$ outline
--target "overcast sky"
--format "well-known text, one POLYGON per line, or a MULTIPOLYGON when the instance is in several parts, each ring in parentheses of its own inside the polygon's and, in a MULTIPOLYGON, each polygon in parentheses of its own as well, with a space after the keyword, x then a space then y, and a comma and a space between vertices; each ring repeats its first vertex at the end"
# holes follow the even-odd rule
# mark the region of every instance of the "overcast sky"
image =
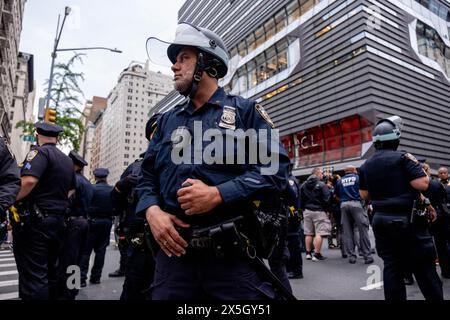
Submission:
MULTIPOLYGON (((34 75, 36 82, 36 107, 39 97, 45 96, 44 80, 49 78, 52 48, 55 36, 58 14, 64 15, 64 6, 70 6, 72 11, 66 22, 58 48, 66 48, 100 46, 120 49, 124 52, 120 54, 102 50, 96 51, 86 51, 87 56, 84 57, 84 64, 79 66, 77 70, 85 73, 85 80, 81 85, 86 99, 91 99, 93 95, 106 97, 115 84, 121 71, 129 65, 131 61, 145 62, 146 58, 145 41, 151 35, 160 37, 164 39, 172 39, 176 30, 178 12, 185 0, 65 0, 28 0, 25 5, 24 17, 20 43, 20 51, 34 54, 34 75)), ((66 61, 74 54, 71 52, 58 52, 57 61, 66 61)), ((169 70, 156 66, 151 66, 152 70, 168 73, 169 70)))

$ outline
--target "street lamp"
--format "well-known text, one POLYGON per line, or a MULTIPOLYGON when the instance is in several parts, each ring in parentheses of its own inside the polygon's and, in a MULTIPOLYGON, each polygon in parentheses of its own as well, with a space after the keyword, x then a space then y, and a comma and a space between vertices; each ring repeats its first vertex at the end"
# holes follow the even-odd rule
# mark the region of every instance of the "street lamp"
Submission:
POLYGON ((47 94, 45 100, 45 105, 44 103, 45 108, 44 115, 49 106, 51 94, 51 89, 53 82, 54 72, 54 68, 55 60, 57 56, 57 52, 62 51, 69 51, 102 50, 106 50, 117 53, 122 53, 122 51, 115 48, 114 49, 105 47, 90 47, 74 48, 58 49, 58 45, 60 40, 65 21, 67 17, 71 11, 70 7, 66 6, 65 8, 63 22, 62 20, 61 28, 59 28, 60 20, 60 15, 58 15, 58 20, 56 32, 56 36, 54 42, 53 50, 51 55, 52 59, 49 79, 48 84, 47 94))

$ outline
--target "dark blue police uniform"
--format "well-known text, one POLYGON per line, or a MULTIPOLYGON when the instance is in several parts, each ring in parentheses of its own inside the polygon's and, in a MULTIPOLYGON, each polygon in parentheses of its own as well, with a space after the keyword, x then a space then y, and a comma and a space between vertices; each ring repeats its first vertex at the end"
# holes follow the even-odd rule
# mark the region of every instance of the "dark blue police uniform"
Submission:
POLYGON ((21 183, 18 167, 13 155, 8 146, 6 139, 0 136, 0 223, 4 221, 6 217, 6 211, 15 201, 17 195, 20 189, 21 183))
POLYGON ((290 278, 303 278, 303 263, 301 254, 302 250, 302 240, 303 232, 300 218, 300 214, 298 211, 300 207, 299 192, 300 189, 298 180, 292 175, 290 175, 289 180, 288 190, 286 193, 286 203, 289 207, 293 207, 295 211, 293 212, 289 212, 287 236, 287 244, 289 252, 289 258, 286 266, 290 278))
POLYGON ((433 236, 438 257, 442 277, 446 278, 450 278, 450 248, 449 243, 450 237, 449 226, 449 214, 447 206, 447 194, 444 185, 437 181, 430 178, 429 187, 423 194, 425 197, 429 198, 431 204, 435 209, 437 214, 437 218, 431 225, 431 232, 433 236))
MULTIPOLYGON (((250 164, 247 159, 245 164, 227 164, 227 158, 235 161, 238 154, 237 146, 225 150, 221 159, 212 163, 197 160, 210 144, 202 138, 207 129, 217 129, 222 139, 231 135, 232 140, 236 129, 265 129, 270 132, 270 121, 261 107, 255 106, 255 102, 227 94, 219 87, 206 104, 197 109, 189 101, 163 114, 158 122, 158 128, 150 144, 142 165, 143 176, 138 185, 139 202, 136 211, 143 216, 148 208, 156 204, 164 211, 177 216, 185 222, 190 224, 192 229, 210 227, 240 215, 247 215, 253 197, 263 190, 280 194, 286 187, 288 175, 289 158, 277 138, 275 142, 279 152, 271 148, 271 136, 265 140, 268 150, 280 162, 274 175, 262 175, 260 170, 263 166, 259 164, 250 164), (198 179, 208 185, 217 187, 224 203, 207 213, 187 216, 181 208, 177 200, 177 192, 187 178, 198 179), (170 156, 178 150, 180 145, 189 145, 194 152, 182 155, 188 160, 177 165, 170 156), (188 132, 192 135, 200 134, 202 137, 194 136, 190 141, 177 134, 188 132), (201 123, 202 132, 194 131, 194 122, 201 123)), ((228 257, 220 258, 208 251, 197 248, 188 238, 189 246, 184 257, 169 257, 161 250, 157 251, 155 277, 152 287, 152 299, 183 299, 207 297, 226 300, 235 299, 260 299, 268 296, 273 297, 273 288, 257 274, 244 257, 228 257)))
MULTIPOLYGON (((19 275, 19 296, 24 300, 56 299, 58 295, 58 285, 59 265, 65 233, 64 215, 69 205, 68 193, 75 188, 75 177, 72 160, 58 149, 54 143, 47 143, 30 151, 22 165, 21 176, 33 176, 39 180, 28 196, 17 204, 20 217, 20 222, 13 220, 14 251, 19 275)), ((36 124, 37 133, 46 136, 55 137, 63 130, 57 126, 45 123, 36 124)))
POLYGON ((82 157, 72 150, 69 155, 75 165, 80 168, 76 171, 76 188, 75 192, 70 199, 70 206, 66 216, 66 222, 67 230, 63 253, 61 260, 62 269, 61 270, 62 276, 60 299, 66 299, 73 300, 78 293, 78 289, 68 289, 67 284, 67 278, 73 274, 66 271, 69 266, 80 266, 82 251, 86 244, 89 225, 87 219, 88 211, 93 194, 93 189, 92 185, 86 177, 81 173, 81 169, 88 164, 82 157))
MULTIPOLYGON (((93 194, 88 213, 89 227, 87 243, 83 250, 80 266, 81 266, 81 281, 82 285, 86 282, 89 265, 89 260, 93 249, 95 253, 95 257, 90 276, 90 282, 94 284, 100 283, 100 280, 105 258, 106 249, 110 242, 110 235, 114 213, 111 196, 111 192, 114 188, 104 180, 99 180, 93 187, 93 194)), ((105 179, 109 173, 108 169, 98 168, 93 171, 95 178, 105 179)))
POLYGON ((419 199, 419 192, 410 185, 411 181, 426 175, 417 160, 404 152, 387 149, 380 149, 361 166, 360 179, 360 190, 367 190, 372 201, 373 208, 375 213, 372 226, 375 236, 377 253, 384 260, 384 291, 386 300, 406 300, 406 290, 403 278, 406 271, 410 270, 415 276, 420 288, 426 299, 443 299, 442 282, 436 272, 435 261, 436 257, 433 240, 429 232, 427 222, 418 219, 412 224, 410 220, 414 200, 419 199))
POLYGON ((8 143, 4 137, 0 137, 0 244, 7 239, 7 233, 8 235, 6 220, 6 210, 13 204, 20 189, 21 182, 18 168, 13 154, 9 148, 8 143))
POLYGON ((119 181, 112 192, 112 196, 114 201, 116 210, 121 212, 120 225, 125 235, 128 244, 126 253, 127 255, 125 271, 125 278, 122 293, 120 297, 121 300, 144 300, 148 299, 147 292, 153 280, 155 264, 152 253, 146 244, 144 236, 144 229, 145 219, 136 215, 136 206, 138 201, 135 189, 138 179, 142 176, 141 172, 142 158, 129 165, 122 175, 119 181))

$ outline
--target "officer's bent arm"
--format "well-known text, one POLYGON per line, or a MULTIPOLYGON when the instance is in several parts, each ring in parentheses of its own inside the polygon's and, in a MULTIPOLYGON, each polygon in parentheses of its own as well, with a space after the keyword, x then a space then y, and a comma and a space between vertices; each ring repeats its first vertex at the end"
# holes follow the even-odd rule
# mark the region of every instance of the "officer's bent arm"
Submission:
POLYGON ((410 183, 413 188, 418 190, 421 191, 426 191, 428 188, 429 184, 429 180, 428 176, 423 176, 425 177, 422 177, 412 180, 410 183))
MULTIPOLYGON (((274 137, 271 135, 266 143, 268 147, 268 154, 278 159, 278 170, 273 174, 262 174, 262 169, 266 167, 260 164, 255 165, 250 167, 248 171, 241 175, 235 178, 216 186, 224 203, 231 203, 245 199, 247 199, 255 194, 259 191, 266 191, 270 190, 279 192, 283 192, 288 184, 290 161, 286 151, 279 141, 276 141, 279 151, 273 150, 269 147, 274 137)), ((252 128, 259 129, 271 129, 266 123, 266 127, 258 126, 256 125, 252 128)))
POLYGON ((361 190, 360 188, 359 192, 362 199, 366 201, 370 201, 370 198, 368 190, 361 190))
POLYGON ((19 191, 21 182, 18 168, 16 162, 8 149, 5 141, 1 138, 0 145, 0 166, 1 170, 0 177, 0 214, 3 214, 10 205, 14 202, 19 191))
POLYGON ((18 195, 16 200, 18 201, 24 198, 31 192, 38 182, 38 180, 36 177, 32 176, 23 176, 21 179, 21 187, 18 195))

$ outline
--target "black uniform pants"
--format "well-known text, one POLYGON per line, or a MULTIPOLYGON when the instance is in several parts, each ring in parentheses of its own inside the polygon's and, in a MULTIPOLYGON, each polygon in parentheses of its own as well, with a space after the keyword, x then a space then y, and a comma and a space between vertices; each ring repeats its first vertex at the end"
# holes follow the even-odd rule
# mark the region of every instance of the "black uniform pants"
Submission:
POLYGON ((86 244, 89 226, 86 217, 70 217, 66 222, 67 230, 61 262, 61 266, 60 271, 61 275, 60 288, 60 299, 65 299, 74 300, 78 293, 78 289, 69 289, 67 286, 67 279, 71 274, 66 272, 69 266, 80 266, 82 251, 86 244))
POLYGON ((155 262, 150 250, 141 246, 139 247, 132 245, 128 245, 128 255, 122 294, 121 293, 120 300, 150 300, 150 294, 147 293, 154 278, 155 262))
POLYGON ((449 218, 447 214, 442 214, 437 217, 436 221, 432 223, 431 228, 432 235, 433 235, 438 256, 441 273, 444 277, 449 278, 450 276, 450 229, 449 218))
POLYGON ((426 221, 418 221, 411 224, 407 214, 403 215, 390 215, 376 212, 373 221, 373 229, 375 236, 377 253, 384 261, 383 281, 384 285, 385 300, 406 300, 406 288, 404 282, 404 276, 407 271, 411 271, 415 276, 420 289, 426 300, 443 300, 443 294, 442 283, 436 271, 435 261, 436 255, 432 236, 429 233, 426 221))
POLYGON ((41 300, 56 299, 58 296, 58 277, 59 273, 58 264, 61 256, 65 234, 65 226, 63 214, 59 215, 51 215, 41 219, 33 219, 22 226, 16 223, 13 224, 14 254, 19 275, 19 297, 23 300, 41 300))
POLYGON ((292 218, 288 220, 288 230, 287 237, 289 254, 289 258, 286 266, 288 271, 297 274, 302 274, 303 270, 303 263, 301 254, 302 250, 302 240, 300 235, 300 231, 302 227, 301 225, 301 221, 296 218, 292 218))
POLYGON ((105 258, 106 249, 110 242, 110 235, 112 224, 111 218, 94 218, 89 221, 89 228, 88 235, 85 247, 84 247, 80 265, 81 269, 81 281, 84 282, 86 281, 89 268, 89 262, 92 251, 94 251, 95 255, 94 263, 91 270, 90 281, 96 281, 100 280, 105 258))
POLYGON ((289 281, 287 272, 286 265, 289 260, 290 256, 288 248, 287 235, 287 226, 285 226, 285 230, 280 234, 280 238, 271 255, 268 259, 268 264, 269 262, 270 269, 274 275, 278 278, 285 288, 292 293, 292 289, 289 281))

